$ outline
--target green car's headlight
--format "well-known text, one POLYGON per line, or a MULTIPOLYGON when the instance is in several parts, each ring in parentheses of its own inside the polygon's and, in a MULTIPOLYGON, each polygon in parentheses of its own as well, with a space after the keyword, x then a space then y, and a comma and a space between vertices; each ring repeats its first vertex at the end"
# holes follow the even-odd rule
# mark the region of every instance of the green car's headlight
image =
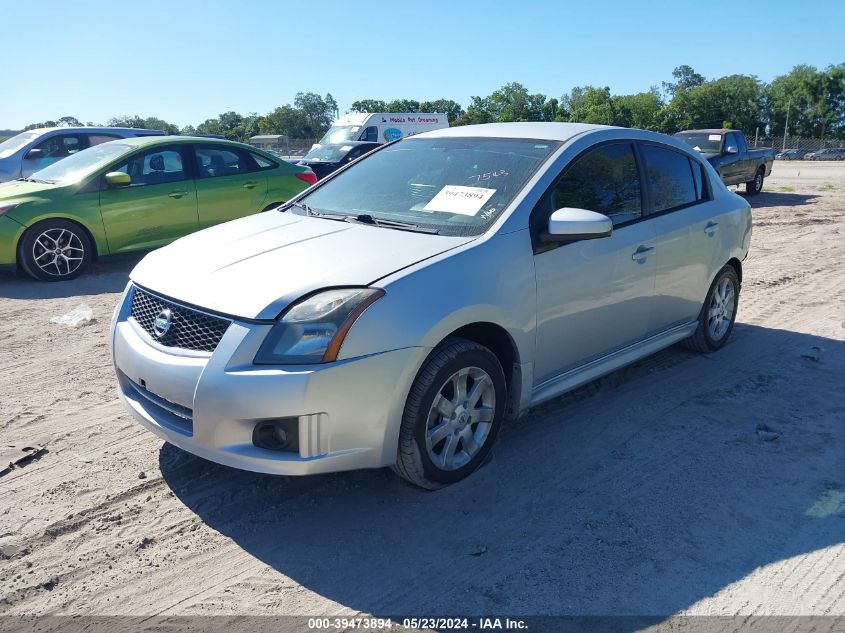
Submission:
POLYGON ((357 318, 371 305, 385 294, 382 289, 356 288, 342 288, 323 291, 299 301, 286 311, 268 333, 254 360, 255 364, 310 364, 332 362, 336 359, 345 336, 357 318))

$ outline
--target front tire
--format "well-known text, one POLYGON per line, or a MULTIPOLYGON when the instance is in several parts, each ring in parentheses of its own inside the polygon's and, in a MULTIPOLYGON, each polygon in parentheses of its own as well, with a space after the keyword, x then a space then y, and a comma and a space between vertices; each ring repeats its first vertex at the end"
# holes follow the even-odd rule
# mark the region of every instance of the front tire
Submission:
POLYGON ((699 317, 697 329, 691 337, 682 341, 682 345, 689 349, 703 353, 713 352, 722 348, 727 342, 734 326, 738 305, 740 286, 736 271, 732 266, 727 265, 719 271, 709 289, 699 317))
POLYGON ((78 224, 62 219, 53 219, 40 222, 27 229, 21 240, 18 253, 21 267, 30 276, 41 281, 65 281, 78 277, 90 264, 93 254, 93 246, 87 232, 78 224))
POLYGON ((401 425, 397 460, 392 469, 410 483, 432 490, 464 479, 481 465, 489 454, 501 426, 506 406, 507 391, 504 373, 496 356, 487 348, 475 342, 459 338, 448 338, 429 355, 413 383, 406 402, 401 425))
POLYGON ((746 191, 746 195, 757 195, 762 191, 765 174, 763 167, 760 167, 755 174, 754 179, 745 183, 746 191))

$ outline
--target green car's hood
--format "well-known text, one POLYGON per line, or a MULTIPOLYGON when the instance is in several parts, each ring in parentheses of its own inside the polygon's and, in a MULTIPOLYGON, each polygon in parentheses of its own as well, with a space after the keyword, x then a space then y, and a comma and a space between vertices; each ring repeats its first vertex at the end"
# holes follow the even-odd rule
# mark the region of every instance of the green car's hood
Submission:
POLYGON ((58 185, 18 180, 2 183, 0 183, 0 202, 12 199, 31 197, 43 197, 39 194, 46 193, 52 193, 61 187, 58 185))

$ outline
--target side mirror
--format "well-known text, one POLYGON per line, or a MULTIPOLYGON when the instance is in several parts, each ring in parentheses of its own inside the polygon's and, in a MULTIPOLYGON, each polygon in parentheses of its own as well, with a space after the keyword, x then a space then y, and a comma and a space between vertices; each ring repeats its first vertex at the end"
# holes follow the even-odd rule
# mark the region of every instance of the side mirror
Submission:
POLYGON ((612 219, 602 214, 584 209, 570 208, 564 208, 554 211, 550 216, 546 233, 541 236, 541 241, 545 243, 559 243, 601 238, 610 236, 612 232, 612 219))
POLYGON ((730 145, 725 148, 725 154, 736 154, 739 152, 738 151, 737 147, 730 145))
POLYGON ((25 155, 25 159, 30 160, 38 160, 44 157, 43 150, 37 148, 33 148, 25 155))
POLYGON ((110 172, 105 175, 105 181, 108 186, 114 188, 125 187, 131 184, 131 179, 129 175, 123 172, 110 172))

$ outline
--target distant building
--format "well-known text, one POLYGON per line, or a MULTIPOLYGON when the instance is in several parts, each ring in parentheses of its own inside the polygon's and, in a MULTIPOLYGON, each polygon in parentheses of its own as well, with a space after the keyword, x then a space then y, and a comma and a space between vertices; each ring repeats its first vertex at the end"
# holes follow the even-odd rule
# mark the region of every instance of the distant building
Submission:
POLYGON ((285 135, 258 135, 256 136, 252 136, 249 140, 249 144, 261 149, 268 150, 281 150, 287 148, 289 144, 289 138, 285 135))

